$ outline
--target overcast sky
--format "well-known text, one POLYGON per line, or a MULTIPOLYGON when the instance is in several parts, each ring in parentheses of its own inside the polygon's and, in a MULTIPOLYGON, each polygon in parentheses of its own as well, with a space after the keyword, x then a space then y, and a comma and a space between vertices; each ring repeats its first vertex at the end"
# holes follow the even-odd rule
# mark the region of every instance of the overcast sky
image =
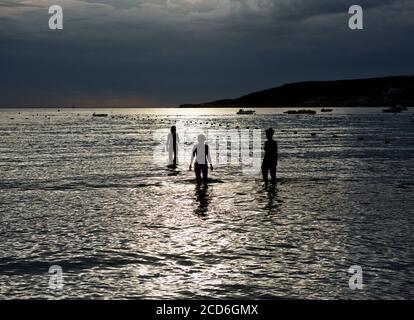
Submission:
POLYGON ((414 74, 414 0, 351 0, 55 0, 0 0, 0 106, 174 106, 182 103, 207 101, 235 97, 255 91, 270 88, 287 82, 368 77, 389 75, 414 74), (359 3, 364 9, 364 31, 351 31, 348 27, 348 7, 359 3), (48 30, 49 5, 60 4, 64 11, 64 28, 61 32, 48 30))

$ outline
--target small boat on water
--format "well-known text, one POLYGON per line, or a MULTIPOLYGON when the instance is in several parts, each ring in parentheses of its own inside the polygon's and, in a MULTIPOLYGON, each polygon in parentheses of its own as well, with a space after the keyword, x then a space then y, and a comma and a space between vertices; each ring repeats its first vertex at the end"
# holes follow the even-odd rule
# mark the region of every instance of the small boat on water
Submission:
POLYGON ((386 109, 381 110, 385 113, 400 113, 404 110, 402 109, 397 105, 397 106, 393 106, 386 109))
POLYGON ((301 114, 306 114, 315 115, 316 113, 316 111, 312 110, 308 110, 302 109, 304 110, 289 110, 283 113, 288 114, 298 115, 301 114))
POLYGON ((95 117, 106 117, 109 115, 107 114, 99 114, 94 112, 92 116, 95 117))
POLYGON ((394 107, 396 108, 403 111, 407 111, 408 109, 408 108, 403 106, 399 104, 398 104, 394 107))
POLYGON ((389 108, 387 109, 386 109, 381 110, 385 113, 401 113, 402 111, 397 109, 389 108))
POLYGON ((331 112, 334 110, 332 109, 323 108, 322 107, 321 112, 326 113, 331 112))
POLYGON ((399 104, 395 105, 397 106, 392 106, 386 109, 381 110, 385 113, 401 113, 402 111, 406 111, 409 109, 406 107, 404 107, 399 104))
POLYGON ((252 110, 246 110, 240 109, 237 113, 237 115, 251 115, 255 114, 256 111, 252 110))

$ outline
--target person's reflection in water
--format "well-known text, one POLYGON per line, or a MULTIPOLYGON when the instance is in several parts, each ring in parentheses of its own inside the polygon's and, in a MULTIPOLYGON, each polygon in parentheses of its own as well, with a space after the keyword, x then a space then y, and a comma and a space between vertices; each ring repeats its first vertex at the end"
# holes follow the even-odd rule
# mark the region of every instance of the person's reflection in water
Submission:
POLYGON ((275 185, 273 184, 269 184, 271 185, 265 185, 264 188, 264 192, 267 192, 267 203, 265 207, 265 210, 268 210, 269 213, 273 213, 274 212, 278 209, 279 205, 279 201, 277 195, 277 189, 275 185))
POLYGON ((207 216, 209 204, 210 204, 210 199, 209 195, 208 186, 207 184, 198 184, 196 187, 195 197, 196 195, 196 201, 198 205, 195 209, 194 212, 195 214, 203 217, 207 216))

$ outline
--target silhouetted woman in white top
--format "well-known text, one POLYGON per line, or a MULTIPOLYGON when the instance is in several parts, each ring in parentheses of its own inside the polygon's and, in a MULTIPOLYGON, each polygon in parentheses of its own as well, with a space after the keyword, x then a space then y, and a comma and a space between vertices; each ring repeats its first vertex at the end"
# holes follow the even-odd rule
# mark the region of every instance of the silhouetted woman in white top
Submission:
POLYGON ((197 183, 199 183, 202 181, 201 176, 202 172, 204 183, 207 183, 208 175, 208 163, 210 163, 210 168, 213 172, 213 168, 210 153, 209 146, 205 144, 206 137, 202 133, 198 137, 198 142, 193 148, 190 164, 189 170, 191 171, 194 158, 197 158, 194 165, 194 169, 196 177, 197 183))

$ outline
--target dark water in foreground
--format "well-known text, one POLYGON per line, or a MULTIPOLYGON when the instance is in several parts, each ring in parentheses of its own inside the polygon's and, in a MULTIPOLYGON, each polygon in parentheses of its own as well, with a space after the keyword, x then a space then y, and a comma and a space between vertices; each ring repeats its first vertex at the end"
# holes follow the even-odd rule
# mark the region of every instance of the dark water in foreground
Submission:
POLYGON ((113 117, 92 119, 92 110, 60 110, 14 110, 0 111, 0 298, 346 298, 414 298, 414 258, 412 246, 414 239, 413 193, 414 189, 414 131, 412 111, 399 115, 382 114, 379 109, 339 110, 332 114, 312 116, 289 116, 264 110, 255 116, 235 116, 233 110, 203 110, 201 115, 189 110, 107 110, 113 117), (212 180, 208 187, 196 188, 184 158, 176 173, 167 169, 163 161, 153 161, 153 151, 157 143, 153 138, 153 131, 176 123, 201 128, 260 128, 275 127, 280 150, 279 181, 276 188, 265 187, 258 176, 246 176, 241 173, 240 166, 219 164, 211 175, 212 180), (364 290, 350 291, 348 267, 359 264, 364 270, 364 290), (49 270, 50 265, 60 265, 65 273, 63 290, 49 289, 49 270))

